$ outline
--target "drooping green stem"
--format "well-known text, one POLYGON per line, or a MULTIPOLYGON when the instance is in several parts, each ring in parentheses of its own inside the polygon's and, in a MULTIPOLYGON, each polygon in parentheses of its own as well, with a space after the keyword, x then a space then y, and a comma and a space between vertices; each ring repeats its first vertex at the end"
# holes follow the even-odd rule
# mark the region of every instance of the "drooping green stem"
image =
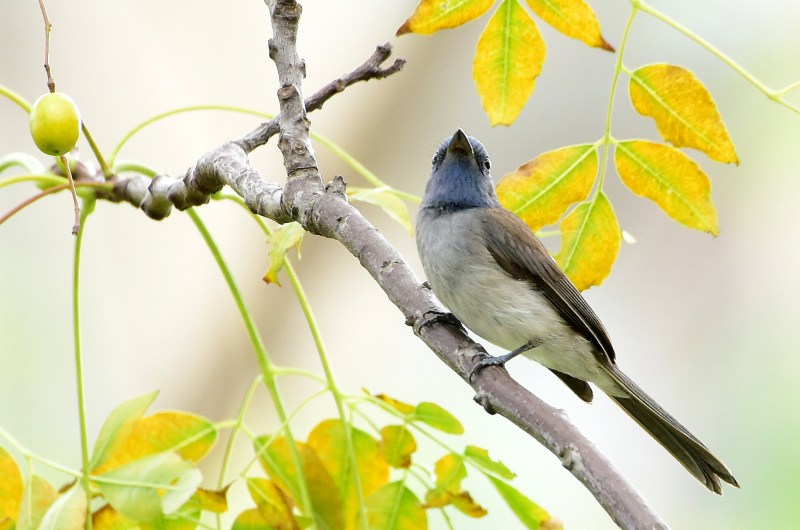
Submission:
POLYGON ((0 95, 7 98, 19 106, 29 114, 31 109, 31 104, 24 98, 9 88, 2 85, 0 85, 0 95))
POLYGON ((191 208, 186 211, 200 233, 210 250, 230 290, 239 311, 255 353, 263 378, 263 382, 271 397, 279 419, 284 425, 284 430, 298 476, 298 485, 303 506, 310 515, 313 509, 303 469, 303 462, 290 427, 286 422, 287 416, 286 408, 278 385, 273 363, 267 354, 265 346, 251 314, 226 262, 222 256, 213 238, 195 210, 191 208))
MULTIPOLYGON (((80 268, 82 244, 86 221, 89 214, 93 208, 87 205, 82 209, 76 238, 73 271, 73 323, 74 353, 81 445, 82 471, 80 480, 87 499, 91 499, 90 467, 90 461, 86 415, 85 391, 81 339, 80 310, 80 268)), ((86 530, 91 530, 92 524, 90 503, 87 503, 87 512, 85 526, 86 530)))
POLYGON ((95 157, 99 164, 103 174, 106 179, 110 179, 113 175, 113 172, 93 138, 86 124, 82 121, 81 125, 84 136, 88 143, 95 157))
MULTIPOLYGON (((288 257, 284 265, 284 270, 289 278, 296 296, 300 304, 316 346, 323 369, 328 388, 333 396, 339 417, 344 427, 344 434, 349 465, 352 466, 352 474, 356 491, 358 497, 359 513, 362 524, 366 530, 367 521, 365 503, 360 477, 358 473, 355 448, 352 438, 352 431, 347 427, 349 423, 345 409, 345 397, 336 383, 331 364, 314 314, 303 287, 288 257)), ((261 218, 251 213, 253 217, 267 237, 271 236, 271 231, 261 218)), ((249 212, 249 208, 240 197, 236 196, 223 196, 234 201, 249 212)))
POLYGON ((792 104, 781 97, 800 85, 800 81, 782 89, 772 89, 766 85, 734 60, 724 53, 718 48, 702 37, 662 12, 642 0, 630 0, 635 9, 639 9, 666 24, 697 43, 714 55, 772 100, 800 115, 800 105, 792 104))
POLYGON ((346 414, 344 401, 345 397, 335 381, 333 370, 312 309, 303 287, 290 261, 286 259, 284 268, 289 278, 307 321, 308 326, 314 340, 327 382, 334 399, 338 414, 343 427, 343 431, 350 469, 358 500, 359 515, 363 530, 368 530, 368 520, 366 512, 366 505, 357 464, 356 454, 349 421, 346 414))

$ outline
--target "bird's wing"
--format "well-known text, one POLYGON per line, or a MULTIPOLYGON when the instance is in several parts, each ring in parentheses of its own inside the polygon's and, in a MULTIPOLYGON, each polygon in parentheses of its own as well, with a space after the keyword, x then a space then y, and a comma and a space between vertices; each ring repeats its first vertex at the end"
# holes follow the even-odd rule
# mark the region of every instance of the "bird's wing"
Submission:
POLYGON ((500 266, 513 278, 529 282, 534 288, 542 292, 569 325, 604 353, 607 361, 614 362, 615 354, 606 330, 593 310, 551 257, 544 246, 521 219, 509 211, 501 208, 484 208, 481 215, 483 238, 489 252, 500 266))

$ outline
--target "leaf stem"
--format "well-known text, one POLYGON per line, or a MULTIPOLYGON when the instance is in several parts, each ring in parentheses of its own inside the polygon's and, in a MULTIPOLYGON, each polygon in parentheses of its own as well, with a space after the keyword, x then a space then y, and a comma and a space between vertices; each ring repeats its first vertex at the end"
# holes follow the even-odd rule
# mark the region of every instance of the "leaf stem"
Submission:
POLYGON ((600 170, 600 175, 597 188, 598 192, 592 197, 591 201, 594 202, 602 189, 607 171, 610 150, 610 146, 613 140, 611 133, 613 118, 614 103, 616 95, 616 91, 620 75, 624 68, 623 63, 623 59, 632 24, 639 10, 638 2, 632 1, 632 9, 625 26, 617 54, 610 90, 606 116, 606 122, 604 134, 602 139, 603 149, 603 157, 600 170))
MULTIPOLYGON (((85 387, 84 382, 80 319, 80 274, 81 252, 86 220, 93 209, 91 205, 85 205, 80 214, 77 230, 75 247, 73 273, 73 324, 74 350, 76 378, 81 445, 82 471, 80 480, 87 499, 91 499, 90 464, 87 423, 86 418, 85 387)), ((87 503, 85 529, 91 530, 92 524, 90 503, 87 503)))
POLYGON ((711 43, 667 15, 642 0, 630 0, 635 9, 639 9, 666 24, 696 42, 726 64, 770 99, 796 113, 800 114, 800 106, 790 103, 781 97, 800 85, 799 81, 783 89, 771 89, 747 70, 711 43))
POLYGON ((301 501, 307 513, 311 514, 313 509, 303 467, 303 462, 287 419, 286 408, 278 385, 273 363, 267 354, 265 346, 251 314, 235 281, 229 268, 213 238, 194 208, 185 210, 205 241, 226 281, 239 311, 257 358, 263 377, 263 382, 271 397, 279 419, 284 425, 284 429, 294 464, 297 470, 301 501))

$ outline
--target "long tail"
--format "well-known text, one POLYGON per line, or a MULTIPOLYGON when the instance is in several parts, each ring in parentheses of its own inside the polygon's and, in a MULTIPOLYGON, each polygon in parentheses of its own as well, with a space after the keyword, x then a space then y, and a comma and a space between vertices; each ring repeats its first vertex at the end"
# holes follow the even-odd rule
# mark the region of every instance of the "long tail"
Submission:
POLYGON ((718 494, 722 493, 720 479, 734 486, 740 486, 729 470, 710 450, 615 366, 606 366, 609 375, 628 393, 629 397, 609 395, 618 404, 680 462, 687 470, 710 490, 718 494))

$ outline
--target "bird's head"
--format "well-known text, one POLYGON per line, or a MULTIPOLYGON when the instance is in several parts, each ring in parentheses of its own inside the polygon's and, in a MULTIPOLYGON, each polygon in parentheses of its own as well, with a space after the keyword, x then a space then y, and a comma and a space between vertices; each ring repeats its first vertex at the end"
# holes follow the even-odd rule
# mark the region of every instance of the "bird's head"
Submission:
POLYGON ((449 209, 457 209, 479 207, 491 207, 499 205, 491 178, 489 157, 483 145, 476 138, 468 136, 460 129, 442 143, 433 158, 432 165, 432 173, 427 185, 422 207, 432 206, 449 209))

